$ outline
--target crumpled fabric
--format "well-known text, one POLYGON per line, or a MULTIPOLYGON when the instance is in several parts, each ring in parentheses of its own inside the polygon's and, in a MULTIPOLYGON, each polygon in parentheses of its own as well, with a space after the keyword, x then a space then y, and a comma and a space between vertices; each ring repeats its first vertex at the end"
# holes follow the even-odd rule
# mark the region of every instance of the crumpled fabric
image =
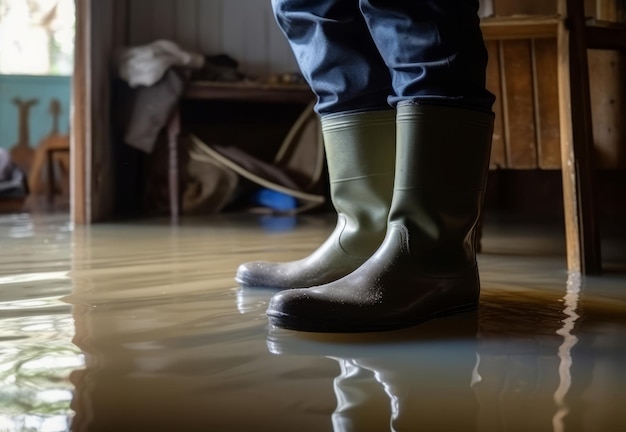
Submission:
POLYGON ((189 80, 188 75, 179 69, 168 69, 161 80, 149 87, 126 88, 119 97, 118 104, 120 120, 124 131, 124 139, 125 143, 145 153, 152 153, 160 133, 167 125, 171 117, 177 108, 189 80))
POLYGON ((201 54, 185 51, 180 46, 173 42, 168 40, 158 40, 149 44, 124 49, 119 53, 117 61, 118 75, 133 88, 144 86, 152 86, 161 80, 169 69, 173 67, 182 67, 192 69, 201 69, 205 63, 205 57, 201 54))

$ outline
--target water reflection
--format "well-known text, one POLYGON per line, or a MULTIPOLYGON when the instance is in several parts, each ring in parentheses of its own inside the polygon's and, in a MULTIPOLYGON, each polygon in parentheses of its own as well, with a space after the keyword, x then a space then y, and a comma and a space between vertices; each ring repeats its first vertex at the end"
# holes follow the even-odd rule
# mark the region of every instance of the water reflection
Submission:
POLYGON ((430 322, 408 330, 376 334, 356 335, 329 335, 301 334, 271 328, 268 338, 268 349, 275 355, 323 355, 338 361, 340 373, 334 381, 334 390, 337 401, 337 407, 331 416, 334 432, 363 431, 399 431, 420 430, 437 431, 476 430, 478 403, 472 389, 472 378, 476 366, 477 328, 477 313, 470 313, 430 322))
POLYGON ((82 366, 84 362, 81 351, 71 343, 74 328, 70 306, 61 301, 61 297, 72 291, 72 284, 68 275, 70 230, 66 218, 41 223, 30 214, 0 216, 0 238, 3 247, 0 251, 0 432, 14 432, 30 431, 47 432, 68 431, 74 413, 69 406, 73 396, 73 387, 68 378, 71 371, 82 366))
POLYGON ((467 315, 442 319, 398 333, 354 335, 332 335, 297 333, 274 328, 269 331, 268 350, 277 355, 324 356, 338 361, 339 371, 334 383, 337 406, 332 416, 334 431, 386 430, 393 431, 415 430, 510 431, 626 431, 626 420, 622 406, 626 399, 626 384, 621 366, 626 362, 626 304, 601 302, 591 297, 581 299, 581 279, 569 278, 564 296, 552 291, 516 291, 491 289, 484 293, 480 309, 474 316, 467 315))
POLYGON ((565 317, 563 320, 563 327, 556 332, 563 337, 563 342, 559 348, 558 352, 558 356, 560 360, 559 369, 559 385, 556 390, 554 395, 554 399, 557 406, 557 410, 553 419, 553 430, 556 432, 565 432, 564 419, 570 411, 566 401, 566 396, 570 389, 572 381, 571 370, 573 361, 571 353, 573 348, 579 340, 573 333, 577 321, 580 317, 577 312, 582 282, 581 275, 577 273, 573 273, 568 276, 568 280, 566 286, 566 293, 563 299, 565 307, 563 311, 565 317))
POLYGON ((73 388, 68 379, 70 372, 82 364, 82 357, 79 350, 69 342, 73 329, 73 323, 70 317, 62 315, 56 316, 40 316, 6 319, 1 319, 0 348, 0 431, 38 431, 47 432, 68 430, 73 413, 70 409, 73 388), (67 338, 56 339, 59 335, 67 338))

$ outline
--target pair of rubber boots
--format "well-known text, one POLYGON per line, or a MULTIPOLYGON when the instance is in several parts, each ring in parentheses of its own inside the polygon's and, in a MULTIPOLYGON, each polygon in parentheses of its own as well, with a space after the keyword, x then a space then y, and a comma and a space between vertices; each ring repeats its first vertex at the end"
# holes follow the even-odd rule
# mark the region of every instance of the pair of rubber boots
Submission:
POLYGON ((480 285, 476 261, 475 232, 481 209, 488 169, 493 129, 493 114, 450 106, 413 104, 400 106, 395 110, 338 115, 322 120, 332 202, 338 214, 337 226, 327 240, 309 256, 301 260, 284 263, 254 262, 242 264, 237 270, 236 279, 241 286, 278 288, 283 290, 273 296, 266 310, 270 323, 278 327, 302 331, 323 332, 355 332, 380 331, 408 327, 433 318, 476 308, 478 304, 480 285))

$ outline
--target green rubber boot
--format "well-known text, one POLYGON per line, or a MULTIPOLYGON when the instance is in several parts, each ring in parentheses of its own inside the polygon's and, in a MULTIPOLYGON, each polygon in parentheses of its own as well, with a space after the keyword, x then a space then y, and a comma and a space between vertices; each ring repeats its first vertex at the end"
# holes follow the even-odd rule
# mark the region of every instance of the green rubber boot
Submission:
POLYGON ((333 332, 379 331, 412 326, 435 317, 477 308, 480 288, 474 239, 487 177, 493 126, 493 114, 452 107, 429 105, 398 106, 397 129, 397 155, 395 183, 386 236, 380 248, 357 270, 334 282, 312 288, 282 291, 272 297, 267 312, 271 324, 280 327, 304 331, 333 332))
POLYGON ((346 114, 322 119, 322 129, 329 175, 331 200, 338 216, 336 228, 324 243, 308 257, 292 262, 273 263, 260 261, 245 263, 239 266, 235 279, 241 286, 285 289, 310 287, 331 282, 348 274, 363 264, 380 245, 385 235, 387 219, 392 196, 395 158, 395 110, 346 114))

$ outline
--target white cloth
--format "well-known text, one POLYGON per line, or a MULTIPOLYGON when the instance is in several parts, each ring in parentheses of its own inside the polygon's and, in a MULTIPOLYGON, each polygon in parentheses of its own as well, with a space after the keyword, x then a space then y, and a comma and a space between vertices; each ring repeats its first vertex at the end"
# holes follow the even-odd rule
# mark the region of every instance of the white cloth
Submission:
POLYGON ((158 40, 150 44, 128 48, 123 50, 118 57, 118 70, 119 76, 133 88, 141 86, 151 86, 157 83, 171 67, 175 66, 184 67, 192 69, 201 69, 204 65, 205 59, 203 55, 183 50, 174 42, 167 40, 158 40))

